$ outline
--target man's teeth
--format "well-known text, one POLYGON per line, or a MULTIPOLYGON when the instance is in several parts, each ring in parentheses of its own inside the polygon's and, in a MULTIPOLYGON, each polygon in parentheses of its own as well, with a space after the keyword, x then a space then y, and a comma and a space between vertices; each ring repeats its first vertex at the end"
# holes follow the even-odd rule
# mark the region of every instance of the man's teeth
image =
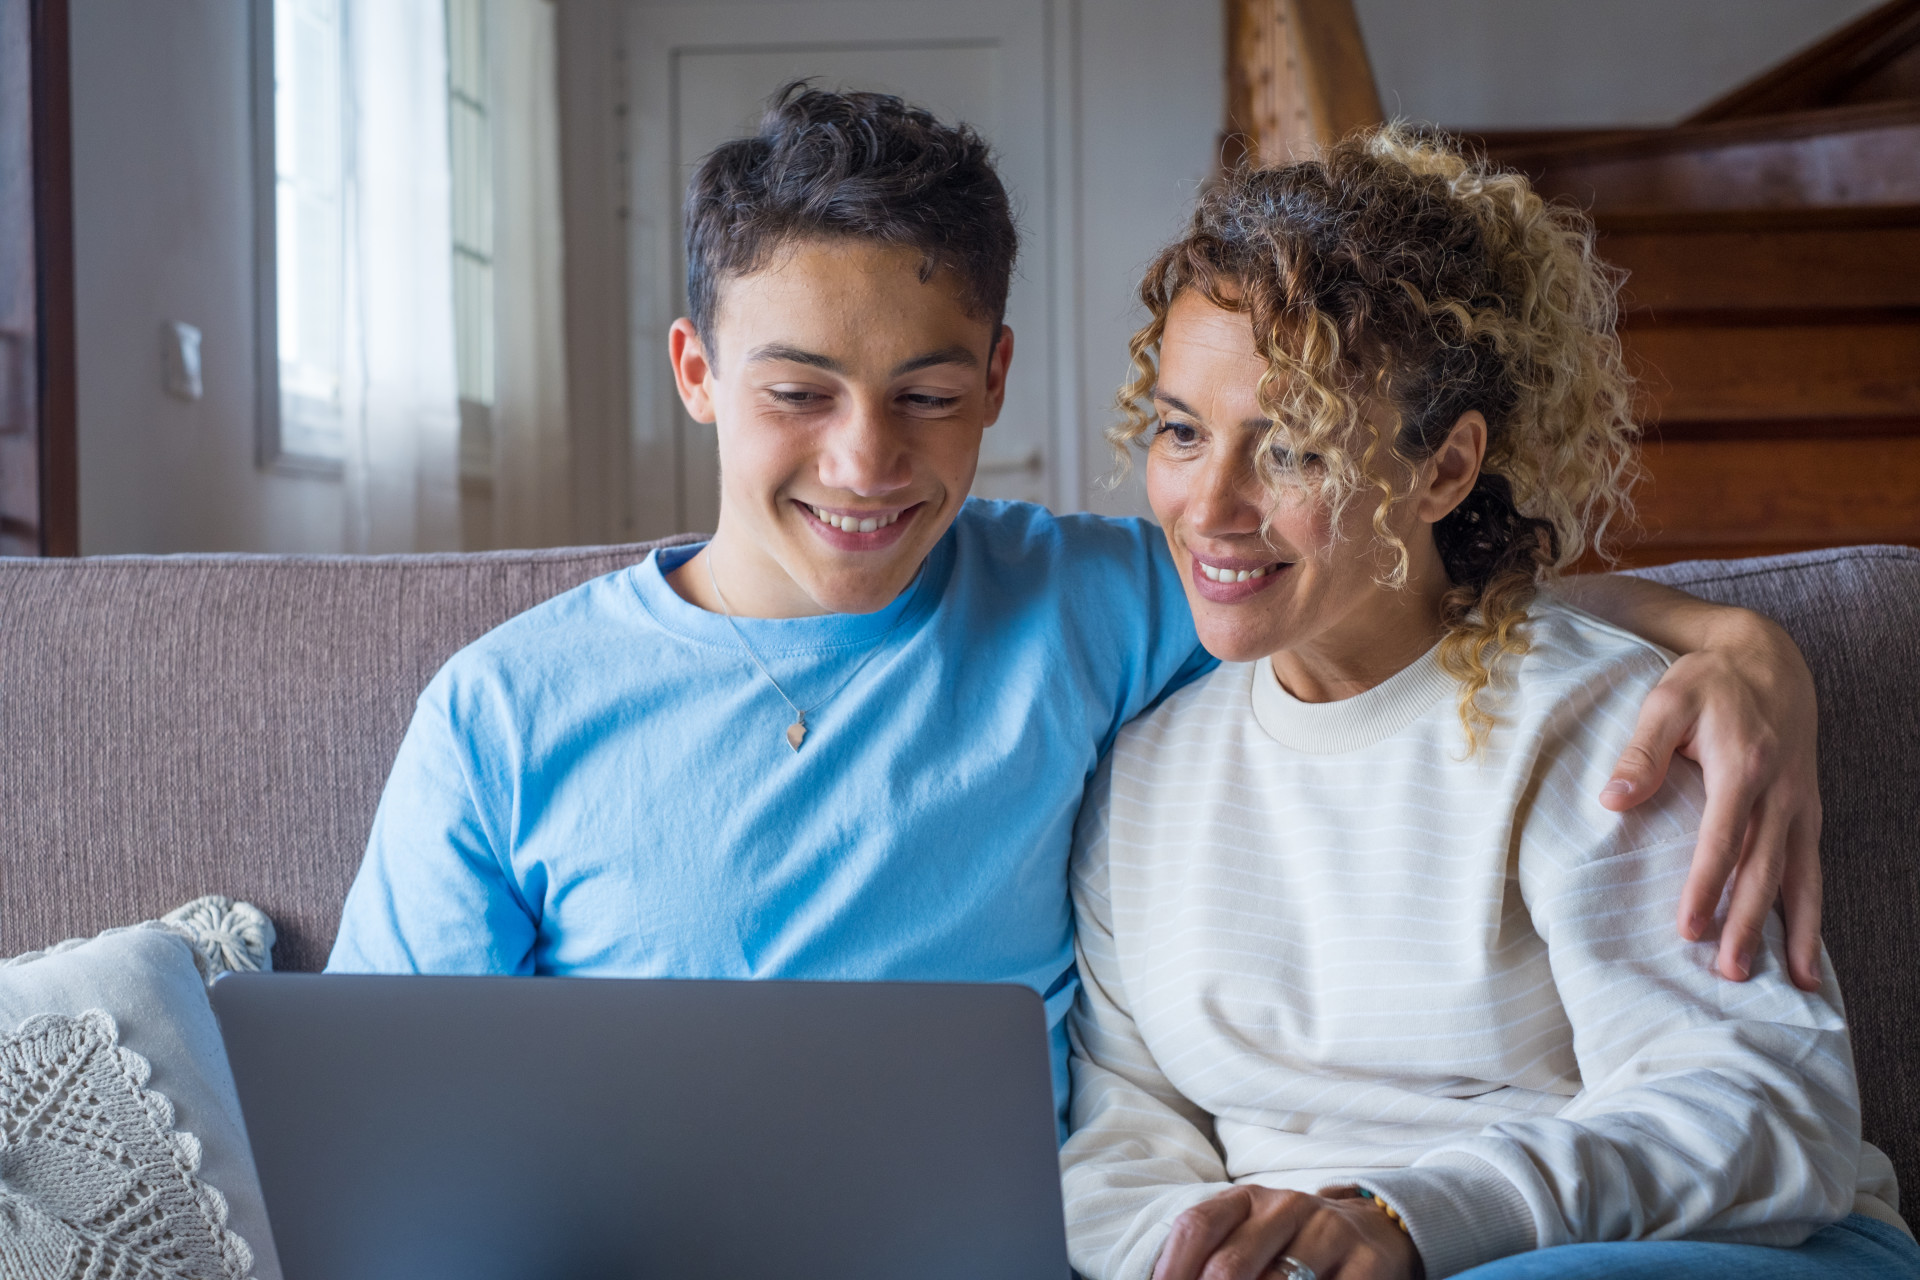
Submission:
POLYGON ((896 512, 886 516, 861 518, 852 516, 842 516, 809 504, 809 510, 823 523, 846 532, 869 533, 897 522, 901 512, 896 512))
POLYGON ((1233 570, 1219 569, 1204 562, 1198 562, 1206 578, 1216 582, 1243 582, 1264 577, 1276 567, 1271 565, 1251 570, 1233 570))

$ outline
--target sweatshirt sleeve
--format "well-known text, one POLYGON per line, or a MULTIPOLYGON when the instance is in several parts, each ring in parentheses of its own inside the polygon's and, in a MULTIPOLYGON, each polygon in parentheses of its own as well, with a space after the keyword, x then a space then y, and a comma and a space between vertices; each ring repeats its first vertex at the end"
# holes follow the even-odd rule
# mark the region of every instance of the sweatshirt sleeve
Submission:
POLYGON ((1620 852, 1566 856, 1572 840, 1550 840, 1551 852, 1522 848, 1520 884, 1569 1020, 1583 1088, 1558 1115, 1503 1123, 1431 1151, 1409 1167, 1360 1178, 1360 1184, 1402 1212, 1433 1280, 1512 1252, 1576 1242, 1687 1238, 1791 1246, 1850 1211, 1860 1152, 1858 1104, 1849 1039, 1830 965, 1820 993, 1801 993, 1786 977, 1782 924, 1772 917, 1751 979, 1732 983, 1713 972, 1714 943, 1685 943, 1676 936, 1672 914, 1693 854, 1693 833, 1683 837, 1620 852), (1488 1224, 1531 1218, 1530 1241, 1488 1228, 1488 1224))
POLYGON ((474 758, 476 725, 456 726, 450 677, 444 669, 422 694, 382 794, 363 861, 348 894, 326 971, 358 973, 519 974, 532 973, 538 920, 506 869, 505 834, 484 810, 481 800, 500 789, 482 782, 474 758))
POLYGON ((1072 1053, 1071 1135, 1061 1154, 1070 1258, 1076 1271, 1094 1280, 1147 1280, 1175 1216, 1232 1185, 1212 1137, 1211 1118, 1167 1081, 1133 1021, 1120 977, 1107 892, 1107 821, 1110 761, 1091 784, 1078 826, 1071 883, 1076 919, 1076 952, 1081 986, 1068 1022, 1072 1053))

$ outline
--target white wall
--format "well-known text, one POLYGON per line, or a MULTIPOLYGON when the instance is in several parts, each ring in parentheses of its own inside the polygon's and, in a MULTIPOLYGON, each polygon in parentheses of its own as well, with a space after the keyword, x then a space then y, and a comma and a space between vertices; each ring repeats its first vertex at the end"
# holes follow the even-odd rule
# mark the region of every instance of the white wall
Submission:
POLYGON ((1079 15, 1081 282, 1080 367, 1089 509, 1114 514, 1145 514, 1146 506, 1136 467, 1116 490, 1098 482, 1114 474, 1114 458, 1101 433, 1116 417, 1112 397, 1128 376, 1127 343, 1146 314, 1136 301, 1139 278, 1154 253, 1183 227, 1200 186, 1212 172, 1224 109, 1224 5, 1203 0, 1080 0, 1079 15))
POLYGON ((1876 5, 1877 0, 1354 0, 1387 113, 1464 129, 1672 123, 1876 5))
POLYGON ((254 264, 247 0, 80 0, 71 9, 81 545, 85 554, 203 550, 337 551, 343 534, 338 482, 267 474, 255 466, 254 264), (162 384, 161 327, 169 319, 194 324, 204 333, 204 399, 188 403, 165 394, 162 384))

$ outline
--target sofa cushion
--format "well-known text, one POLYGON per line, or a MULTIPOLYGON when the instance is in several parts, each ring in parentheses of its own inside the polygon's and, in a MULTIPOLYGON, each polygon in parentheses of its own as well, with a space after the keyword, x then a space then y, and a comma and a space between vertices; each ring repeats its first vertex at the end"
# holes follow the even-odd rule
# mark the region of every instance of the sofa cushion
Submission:
POLYGON ((154 921, 0 963, 0 1215, 0 1274, 19 1280, 59 1280, 84 1273, 139 1278, 184 1275, 231 1280, 277 1280, 280 1274, 225 1052, 204 986, 230 959, 255 968, 266 957, 237 942, 219 962, 221 922, 258 914, 227 902, 182 926, 154 921))
POLYGON ((380 791, 420 689, 450 654, 507 618, 584 581, 638 561, 657 543, 604 548, 389 557, 172 556, 0 561, 0 953, 25 950, 153 914, 213 889, 258 903, 279 925, 276 968, 311 971, 324 964, 347 887, 360 860, 380 791))
POLYGON ((1914 681, 1920 666, 1920 549, 1870 546, 1736 561, 1692 561, 1640 571, 1641 576, 1674 585, 1703 598, 1755 609, 1778 620, 1799 644, 1811 667, 1820 703, 1819 751, 1823 817, 1821 849, 1825 887, 1824 937, 1845 995, 1860 1081, 1865 1135, 1892 1157, 1910 1211, 1920 1180, 1920 1020, 1914 982, 1920 978, 1920 696, 1914 681))

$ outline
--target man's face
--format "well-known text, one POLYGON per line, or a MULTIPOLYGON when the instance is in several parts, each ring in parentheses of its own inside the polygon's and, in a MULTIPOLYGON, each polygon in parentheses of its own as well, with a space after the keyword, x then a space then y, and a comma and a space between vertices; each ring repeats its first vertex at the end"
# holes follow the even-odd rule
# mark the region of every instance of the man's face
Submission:
POLYGON ((710 352, 685 318, 675 323, 670 348, 680 395, 694 419, 717 424, 722 508, 710 560, 732 609, 754 617, 873 612, 898 596, 959 511, 975 474, 982 433, 1000 413, 1013 341, 1007 329, 994 345, 992 323, 967 312, 957 284, 943 272, 922 283, 920 253, 851 239, 806 239, 776 251, 760 271, 721 283, 710 352))

